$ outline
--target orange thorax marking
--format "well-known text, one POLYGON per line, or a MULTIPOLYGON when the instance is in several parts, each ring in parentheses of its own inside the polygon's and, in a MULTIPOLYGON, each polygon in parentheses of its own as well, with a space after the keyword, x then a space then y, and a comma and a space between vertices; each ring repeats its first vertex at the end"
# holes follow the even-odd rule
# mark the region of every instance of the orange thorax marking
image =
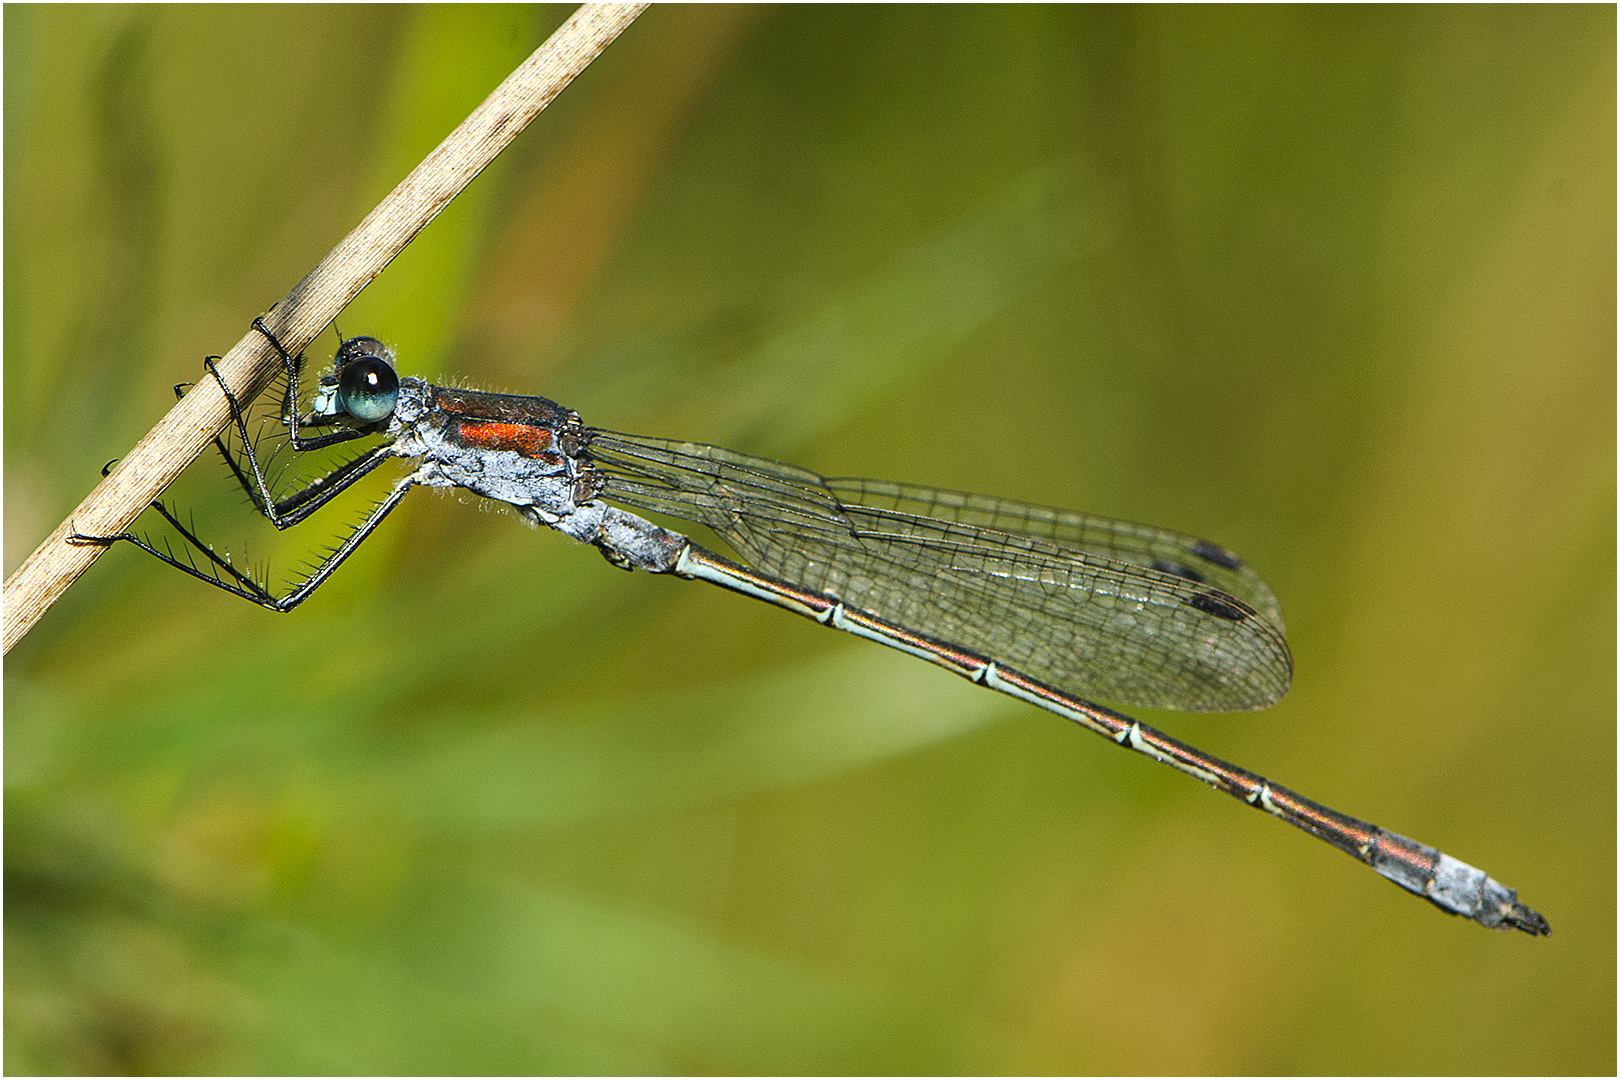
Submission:
POLYGON ((538 457, 552 447, 552 433, 547 429, 527 424, 481 421, 462 421, 459 426, 459 437, 465 445, 496 451, 503 450, 513 451, 528 457, 538 457))

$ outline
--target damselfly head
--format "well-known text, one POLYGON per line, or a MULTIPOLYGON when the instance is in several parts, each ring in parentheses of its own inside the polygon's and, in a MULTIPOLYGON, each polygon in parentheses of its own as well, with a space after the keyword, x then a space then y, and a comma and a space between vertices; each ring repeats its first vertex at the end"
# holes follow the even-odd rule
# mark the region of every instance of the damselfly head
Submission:
POLYGON ((378 339, 363 336, 344 340, 335 354, 332 373, 322 377, 312 404, 312 413, 319 418, 346 415, 363 424, 376 423, 386 419, 393 411, 398 399, 399 379, 394 369, 392 352, 378 339))

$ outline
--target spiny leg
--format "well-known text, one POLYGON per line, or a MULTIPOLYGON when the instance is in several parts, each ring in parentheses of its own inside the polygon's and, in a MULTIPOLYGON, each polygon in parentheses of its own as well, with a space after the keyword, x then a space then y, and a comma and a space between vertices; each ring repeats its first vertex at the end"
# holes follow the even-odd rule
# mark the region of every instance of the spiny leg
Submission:
MULTIPOLYGON (((201 553, 215 569, 210 571, 198 567, 193 559, 181 560, 168 551, 160 550, 137 534, 126 532, 105 536, 95 536, 74 532, 68 542, 108 546, 120 540, 129 542, 169 565, 211 585, 275 611, 288 612, 313 593, 370 534, 415 484, 409 478, 398 486, 316 566, 312 572, 285 595, 278 597, 247 573, 234 567, 227 555, 220 555, 157 499, 151 504, 187 542, 191 549, 201 553)), ((371 467, 384 458, 377 457, 371 467)))
MULTIPOLYGON (((248 432, 245 415, 237 398, 213 362, 214 358, 205 358, 205 364, 226 397, 249 467, 246 472, 225 444, 223 437, 216 437, 215 442, 232 473, 258 509, 279 531, 298 523, 375 466, 387 454, 385 446, 364 454, 285 499, 277 499, 271 492, 259 463, 253 439, 248 432)), ((299 434, 298 381, 301 359, 290 354, 263 323, 262 318, 255 318, 253 326, 269 340, 283 361, 287 380, 282 407, 282 421, 288 425, 292 448, 299 452, 315 450, 376 433, 373 428, 343 428, 312 438, 304 438, 299 434)))
MULTIPOLYGON (((311 594, 382 521, 414 483, 408 479, 398 486, 288 593, 280 597, 215 551, 158 499, 150 505, 183 537, 190 549, 184 562, 169 550, 160 550, 137 533, 123 532, 105 537, 73 532, 69 542, 106 545, 125 539, 162 561, 198 579, 273 610, 290 611, 311 594), (200 568, 191 552, 200 552, 208 562, 200 568)), ((258 509, 280 530, 300 523, 393 455, 391 443, 372 448, 291 494, 277 500, 264 478, 241 404, 216 367, 217 356, 205 357, 205 364, 225 396, 251 471, 245 471, 221 435, 213 440, 234 477, 258 509)), ((294 450, 314 450, 375 433, 374 429, 346 428, 313 438, 302 438, 298 433, 297 379, 302 357, 293 357, 257 318, 253 325, 271 341, 281 358, 288 378, 282 406, 282 419, 288 426, 294 450)), ((185 383, 175 386, 176 397, 183 396, 185 383)), ((103 468, 104 477, 112 466, 103 468)))
MULTIPOLYGON (((212 363, 221 357, 208 355, 204 361, 225 394, 253 469, 251 480, 220 435, 213 440, 228 468, 258 510, 280 530, 299 523, 390 456, 386 446, 374 448, 347 462, 293 494, 279 499, 272 496, 258 466, 255 448, 245 429, 245 418, 234 395, 212 363)), ((315 439, 301 440, 294 436, 296 450, 313 450, 368 434, 364 431, 345 430, 315 439)), ((282 416, 290 415, 296 408, 293 385, 290 381, 282 416)), ((290 363, 289 378, 297 367, 299 358, 292 358, 276 343, 285 363, 290 363)), ((193 384, 181 383, 174 386, 177 399, 193 384)))

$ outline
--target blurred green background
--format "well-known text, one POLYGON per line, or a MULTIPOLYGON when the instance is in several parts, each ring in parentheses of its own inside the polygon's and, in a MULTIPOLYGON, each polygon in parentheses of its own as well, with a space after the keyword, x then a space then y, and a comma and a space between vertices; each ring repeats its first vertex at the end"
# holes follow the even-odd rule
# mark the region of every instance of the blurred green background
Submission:
MULTIPOLYGON (((1491 871, 1552 920, 1551 939, 1491 933, 1435 910, 1314 840, 1045 714, 910 659, 710 587, 612 570, 592 551, 449 496, 414 495, 322 592, 285 617, 254 608, 124 548, 102 558, 5 660, 5 1067, 8 1072, 1612 1073, 1615 1068, 1616 10, 1595 8, 668 8, 648 12, 337 321, 395 344, 404 370, 562 400, 599 426, 720 443, 815 468, 1001 494, 1192 531, 1242 552, 1282 597, 1296 662, 1295 690, 1276 709, 1248 716, 1142 715, 1180 738, 1491 871)), ((567 8, 7 7, 5 14, 5 543, 8 574, 161 414, 207 353, 223 352, 569 12, 567 8)), ((204 458, 174 494, 224 546, 286 571, 343 527, 341 512, 277 537, 204 458)))

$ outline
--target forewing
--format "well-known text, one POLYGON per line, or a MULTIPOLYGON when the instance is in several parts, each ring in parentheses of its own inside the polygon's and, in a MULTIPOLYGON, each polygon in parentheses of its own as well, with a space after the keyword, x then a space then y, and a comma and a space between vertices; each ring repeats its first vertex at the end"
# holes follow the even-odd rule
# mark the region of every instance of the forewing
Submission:
POLYGON ((708 525, 757 571, 840 600, 900 626, 981 654, 1074 694, 1127 705, 1199 711, 1253 710, 1275 702, 1288 689, 1292 665, 1270 589, 1224 549, 1169 532, 1010 501, 879 481, 825 479, 801 469, 715 447, 596 433, 591 449, 608 480, 607 498, 708 525), (1198 558, 1198 581, 1177 558, 1198 558), (1174 565, 1179 572, 1154 567, 1155 558, 1174 565), (1230 580, 1241 592, 1219 587, 1230 580))
POLYGON ((838 478, 826 480, 827 488, 844 504, 893 511, 902 516, 946 521, 1044 540, 1063 549, 1132 564, 1211 586, 1241 600, 1282 633, 1286 629, 1279 603, 1266 583, 1234 553, 1210 541, 1160 528, 1013 500, 879 480, 838 478))

